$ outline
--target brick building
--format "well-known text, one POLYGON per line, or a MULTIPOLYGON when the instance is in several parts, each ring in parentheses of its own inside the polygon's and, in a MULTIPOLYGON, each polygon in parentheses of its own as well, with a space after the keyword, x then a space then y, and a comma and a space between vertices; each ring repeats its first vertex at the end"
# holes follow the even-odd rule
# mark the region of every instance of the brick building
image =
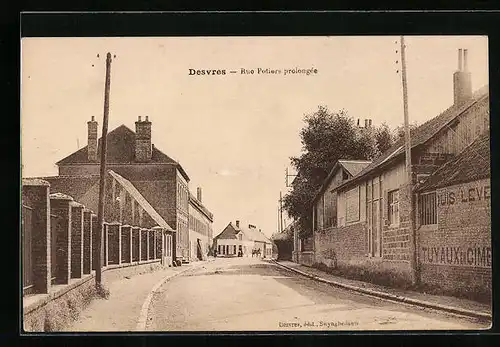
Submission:
MULTIPOLYGON (((389 274, 391 278, 413 283, 418 280, 418 254, 420 225, 415 225, 411 228, 411 221, 416 219, 421 210, 431 208, 436 200, 430 197, 417 204, 414 192, 410 192, 406 172, 404 139, 400 139, 388 150, 351 177, 335 181, 331 174, 323 186, 333 186, 320 192, 313 210, 314 242, 309 263, 319 263, 341 269, 357 269, 360 273, 389 274), (332 201, 332 194, 336 195, 336 203, 325 206, 325 202, 332 201)), ((411 145, 412 185, 423 182, 438 169, 454 158, 471 155, 466 148, 482 135, 489 132, 489 100, 488 85, 472 93, 470 74, 467 70, 466 51, 459 50, 459 70, 453 74, 454 88, 454 104, 442 113, 423 124, 411 132, 411 145)), ((467 237, 468 229, 464 229, 462 232, 464 243, 467 237)), ((471 204, 472 208, 483 208, 471 204)), ((484 222, 479 228, 485 228, 484 222)))
MULTIPOLYGON (((162 152, 152 144, 151 133, 152 124, 147 117, 142 121, 140 116, 135 123, 135 133, 123 124, 107 134, 107 168, 128 181, 152 207, 157 214, 169 225, 174 229, 174 258, 180 258, 188 262, 190 253, 189 226, 189 184, 190 178, 179 163, 162 152)), ((96 205, 98 193, 101 141, 97 136, 97 122, 93 118, 88 123, 88 145, 75 152, 56 163, 59 171, 59 176, 44 178, 62 192, 69 195, 88 206, 96 205)), ((111 190, 108 194, 114 204, 124 203, 113 192, 113 179, 109 176, 111 190)))
POLYGON ((477 139, 460 154, 434 172, 424 183, 417 187, 417 202, 419 206, 417 219, 419 272, 421 283, 431 286, 440 286, 449 291, 472 292, 485 296, 491 295, 492 283, 491 264, 492 260, 491 245, 490 137, 488 132, 477 139))
POLYGON ((198 187, 196 197, 189 193, 189 229, 190 251, 189 257, 191 261, 196 260, 205 260, 207 256, 211 253, 211 247, 213 240, 213 215, 202 203, 202 191, 200 187, 198 187))

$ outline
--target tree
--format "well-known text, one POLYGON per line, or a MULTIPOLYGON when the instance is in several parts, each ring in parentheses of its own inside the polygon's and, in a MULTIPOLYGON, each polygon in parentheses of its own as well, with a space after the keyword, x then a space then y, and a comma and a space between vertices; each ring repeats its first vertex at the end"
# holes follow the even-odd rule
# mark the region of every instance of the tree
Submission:
MULTIPOLYGON (((393 134, 393 136, 394 142, 405 137, 405 131, 404 124, 402 124, 394 129, 393 134)), ((415 121, 414 123, 410 124, 409 123, 410 132, 413 132, 418 126, 417 122, 415 121)))
POLYGON ((291 161, 298 174, 293 182, 291 192, 284 197, 284 207, 290 216, 296 220, 302 237, 312 234, 312 217, 311 208, 314 197, 336 161, 340 159, 365 160, 374 158, 378 153, 378 147, 374 129, 358 128, 344 109, 334 113, 330 112, 326 106, 319 106, 317 111, 304 117, 305 125, 300 134, 303 152, 299 157, 292 157, 291 161))
POLYGON ((395 140, 393 133, 387 124, 384 122, 376 129, 375 134, 375 138, 377 145, 377 151, 379 155, 383 153, 389 149, 393 144, 395 140))

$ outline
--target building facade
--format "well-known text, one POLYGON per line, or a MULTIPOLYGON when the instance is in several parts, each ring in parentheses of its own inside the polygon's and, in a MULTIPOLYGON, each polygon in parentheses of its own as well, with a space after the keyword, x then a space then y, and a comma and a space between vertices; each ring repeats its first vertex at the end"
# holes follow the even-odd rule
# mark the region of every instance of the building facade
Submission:
POLYGON ((214 246, 218 256, 227 257, 237 256, 240 254, 245 257, 251 257, 255 252, 260 251, 260 256, 264 258, 271 258, 273 253, 273 243, 264 234, 253 225, 249 224, 247 228, 240 225, 240 221, 237 220, 234 226, 231 221, 218 236, 214 237, 214 246))
MULTIPOLYGON (((155 210, 174 230, 174 251, 173 258, 188 262, 191 251, 189 235, 189 184, 190 178, 179 163, 162 152, 152 144, 151 133, 152 124, 147 117, 143 120, 139 116, 134 133, 123 124, 107 134, 107 168, 129 181, 133 185, 155 210)), ((93 179, 95 184, 90 187, 84 199, 89 200, 95 199, 98 189, 98 179, 100 163, 101 141, 97 136, 97 123, 92 116, 92 120, 88 122, 88 145, 73 153, 57 163, 60 179, 64 178, 73 179, 76 185, 90 183, 93 179), (78 183, 79 177, 85 177, 84 182, 78 183)))
POLYGON ((417 187, 417 196, 418 212, 416 220, 416 226, 418 242, 418 270, 421 283, 430 286, 440 286, 449 291, 471 292, 484 297, 491 295, 492 285, 491 214, 490 149, 490 137, 487 131, 455 158, 437 170, 422 184, 417 187))
POLYGON ((211 248, 213 241, 213 215, 202 203, 202 191, 199 186, 197 189, 197 195, 195 198, 191 193, 189 196, 189 232, 190 252, 189 257, 191 261, 204 260, 211 252, 211 248))
MULTIPOLYGON (((475 140, 489 132, 489 100, 488 85, 472 94, 469 72, 463 64, 454 75, 454 104, 442 113, 423 124, 411 132, 411 158, 412 180, 410 186, 406 172, 404 139, 397 141, 394 146, 366 166, 358 173, 344 180, 330 178, 323 184, 332 186, 319 193, 313 211, 314 237, 313 256, 308 262, 360 273, 385 274, 394 280, 412 283, 419 282, 423 273, 419 273, 419 262, 426 258, 420 252, 423 244, 428 253, 432 249, 425 237, 419 238, 420 233, 427 235, 423 230, 428 227, 417 224, 418 215, 431 208, 433 214, 425 217, 436 220, 436 194, 429 194, 419 202, 414 187, 424 182, 455 158, 471 155, 466 150, 475 140)), ((466 228, 459 232, 457 228, 455 236, 459 234, 463 243, 475 234, 466 228)), ((486 219, 481 222, 470 219, 470 223, 480 223, 471 228, 480 228, 484 235, 488 234, 486 219)), ((487 253, 488 242, 485 238, 480 249, 487 253)), ((482 212, 484 207, 476 204, 470 207, 482 212)), ((489 190, 482 187, 483 199, 481 203, 485 204, 484 191, 489 190)), ((422 265, 425 270, 429 265, 422 265)))

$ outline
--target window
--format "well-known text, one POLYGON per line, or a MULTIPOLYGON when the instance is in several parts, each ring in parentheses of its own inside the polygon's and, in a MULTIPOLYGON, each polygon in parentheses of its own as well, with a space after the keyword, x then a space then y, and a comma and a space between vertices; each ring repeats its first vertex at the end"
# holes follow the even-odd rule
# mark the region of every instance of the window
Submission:
POLYGON ((236 254, 237 253, 236 249, 237 249, 236 245, 232 246, 234 247, 233 250, 233 254, 236 254))
POLYGON ((395 191, 390 191, 388 194, 388 218, 391 226, 392 225, 398 225, 399 223, 399 190, 393 190, 395 191))
POLYGON ((419 199, 420 225, 428 225, 437 224, 437 210, 436 206, 437 206, 436 192, 432 192, 430 193, 426 193, 421 195, 419 199))
POLYGON ((359 221, 360 217, 359 200, 359 187, 349 190, 346 194, 346 222, 350 222, 359 221))

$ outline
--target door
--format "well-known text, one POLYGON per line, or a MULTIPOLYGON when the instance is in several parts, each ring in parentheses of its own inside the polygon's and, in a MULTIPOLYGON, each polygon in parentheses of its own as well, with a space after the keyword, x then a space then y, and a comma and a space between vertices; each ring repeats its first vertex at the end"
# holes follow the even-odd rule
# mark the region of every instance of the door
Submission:
POLYGON ((202 252, 201 241, 200 239, 197 239, 197 258, 200 260, 204 259, 203 258, 202 252))

